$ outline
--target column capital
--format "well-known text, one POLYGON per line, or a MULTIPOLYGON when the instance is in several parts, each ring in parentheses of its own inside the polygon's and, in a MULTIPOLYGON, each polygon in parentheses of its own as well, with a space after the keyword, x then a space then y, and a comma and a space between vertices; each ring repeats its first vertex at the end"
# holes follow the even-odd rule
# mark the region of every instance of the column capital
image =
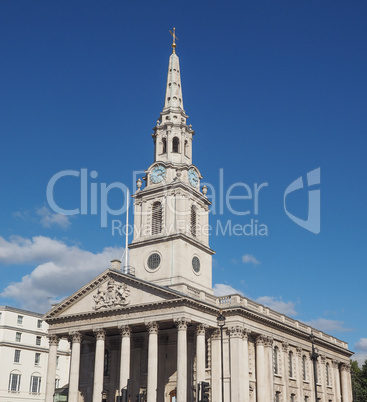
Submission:
POLYGON ((242 328, 242 338, 246 340, 248 340, 249 335, 251 334, 251 330, 247 328, 242 328))
POLYGON ((282 351, 286 353, 287 351, 288 353, 289 344, 288 342, 282 342, 282 351))
POLYGON ((338 369, 339 367, 340 362, 337 360, 332 360, 332 366, 334 369, 338 369))
POLYGON ((47 337, 49 341, 49 346, 57 346, 59 342, 59 337, 57 335, 53 334, 49 334, 48 336, 47 334, 47 337))
POLYGON ((265 347, 271 348, 273 345, 273 338, 270 336, 266 336, 265 338, 264 345, 265 343, 265 347))
POLYGON ((257 346, 264 346, 265 344, 265 339, 266 339, 265 335, 261 335, 263 334, 259 335, 255 338, 256 347, 257 346))
POLYGON ((320 355, 321 364, 325 365, 326 361, 326 356, 325 355, 321 355, 320 353, 319 357, 320 355))
POLYGON ((97 340, 105 340, 105 338, 106 334, 104 329, 102 328, 98 328, 94 330, 94 333, 97 340))
POLYGON ((349 373, 351 368, 351 365, 346 363, 342 363, 340 366, 341 371, 345 371, 349 373))
POLYGON ((212 339, 215 340, 220 340, 221 338, 221 334, 220 329, 215 329, 211 336, 212 339))
POLYGON ((301 357, 302 355, 302 351, 303 351, 301 347, 296 347, 296 352, 297 356, 301 357))
POLYGON ((242 338, 243 334, 243 328, 239 326, 231 326, 228 331, 230 335, 230 337, 235 338, 242 338))
POLYGON ((187 326, 190 321, 191 323, 191 321, 185 318, 179 318, 174 320, 176 327, 177 325, 178 331, 182 330, 185 331, 187 330, 187 326))
POLYGON ((149 334, 158 334, 158 327, 159 329, 157 322, 153 321, 152 322, 148 322, 146 325, 149 332, 149 334))
POLYGON ((81 343, 82 339, 82 334, 80 332, 76 331, 71 331, 69 332, 70 340, 73 343, 81 343))
POLYGON ((123 337, 130 337, 131 335, 131 330, 130 326, 126 325, 122 325, 118 327, 121 335, 123 337))
POLYGON ((202 335, 205 336, 205 332, 207 327, 208 329, 208 325, 204 324, 198 324, 196 328, 196 335, 198 336, 202 335))

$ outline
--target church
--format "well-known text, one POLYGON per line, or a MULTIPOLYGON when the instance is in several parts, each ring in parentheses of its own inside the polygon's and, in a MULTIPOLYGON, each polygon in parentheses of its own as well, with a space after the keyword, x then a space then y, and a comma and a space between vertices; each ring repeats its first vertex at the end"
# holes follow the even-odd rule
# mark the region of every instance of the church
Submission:
POLYGON ((145 178, 137 180, 137 190, 134 195, 134 236, 129 248, 131 262, 123 267, 120 260, 113 260, 110 267, 69 297, 53 307, 43 318, 49 326, 49 354, 46 389, 46 402, 54 402, 57 348, 60 339, 69 339, 71 343, 70 375, 67 392, 69 402, 117 402, 121 401, 174 402, 352 402, 352 396, 349 359, 352 354, 345 342, 308 326, 238 294, 216 297, 212 288, 212 256, 214 252, 209 245, 208 227, 210 202, 207 197, 207 188, 199 183, 203 177, 192 159, 194 132, 183 107, 180 65, 173 33, 172 53, 169 60, 164 106, 153 132, 154 161, 145 172, 145 178))

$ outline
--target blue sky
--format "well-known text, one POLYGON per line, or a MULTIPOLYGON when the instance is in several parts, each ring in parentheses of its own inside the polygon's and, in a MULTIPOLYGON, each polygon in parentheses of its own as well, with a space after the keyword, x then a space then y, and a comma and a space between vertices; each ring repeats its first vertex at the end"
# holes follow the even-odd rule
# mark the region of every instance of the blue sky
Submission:
MULTIPOLYGON (((97 172, 98 176, 87 184, 96 183, 99 192, 103 183, 121 182, 133 189, 133 172, 145 170, 153 161, 152 129, 162 109, 171 39, 168 31, 176 26, 185 111, 196 133, 193 144, 193 160, 204 177, 218 192, 222 173, 224 193, 235 183, 268 184, 259 192, 258 212, 255 216, 253 200, 234 200, 231 205, 234 209, 250 212, 246 215, 236 215, 225 206, 222 213, 213 210, 210 219, 213 230, 209 244, 216 252, 213 265, 213 282, 218 293, 234 290, 349 342, 350 348, 358 353, 367 352, 366 287, 366 131, 367 57, 365 52, 367 3, 363 1, 229 1, 166 1, 143 2, 99 1, 54 2, 4 1, 0 3, 0 132, 2 140, 0 151, 1 174, 0 245, 0 303, 45 312, 50 302, 68 295, 109 266, 109 259, 122 256, 124 238, 111 231, 113 216, 109 216, 107 227, 101 227, 101 215, 57 216, 47 202, 46 191, 49 180, 58 172, 66 170, 97 172), (297 225, 286 215, 283 205, 284 191, 294 181, 319 167, 321 174, 321 233, 315 234, 297 225), (215 233, 218 226, 250 224, 266 225, 268 236, 215 233)), ((70 176, 56 185, 55 200, 66 209, 80 208, 80 180, 70 176)), ((308 195, 306 187, 287 197, 287 211, 303 219, 307 219, 308 195)), ((118 190, 110 192, 109 205, 118 209, 124 199, 118 190)), ((236 195, 245 193, 238 187, 236 195)))

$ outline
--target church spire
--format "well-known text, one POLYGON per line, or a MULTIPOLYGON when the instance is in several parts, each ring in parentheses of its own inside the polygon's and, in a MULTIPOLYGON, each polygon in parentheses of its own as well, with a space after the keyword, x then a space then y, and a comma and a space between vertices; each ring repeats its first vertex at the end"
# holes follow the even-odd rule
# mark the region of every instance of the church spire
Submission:
POLYGON ((180 72, 179 59, 175 51, 176 47, 176 40, 179 40, 175 34, 175 28, 173 28, 173 32, 169 31, 173 37, 172 49, 173 49, 172 53, 169 60, 169 63, 167 79, 166 94, 164 108, 163 110, 166 111, 169 109, 176 109, 176 114, 178 107, 184 113, 182 93, 180 72))

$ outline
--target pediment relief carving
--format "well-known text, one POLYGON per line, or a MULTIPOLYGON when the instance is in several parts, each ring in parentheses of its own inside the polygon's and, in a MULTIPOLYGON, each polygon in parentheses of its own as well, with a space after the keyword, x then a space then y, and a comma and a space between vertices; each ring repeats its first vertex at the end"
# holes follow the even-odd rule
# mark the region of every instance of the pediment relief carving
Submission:
POLYGON ((117 282, 112 278, 110 278, 107 283, 100 286, 97 291, 97 294, 93 296, 95 304, 95 311, 99 310, 103 308, 110 308, 128 305, 130 301, 129 299, 130 293, 130 289, 126 284, 117 282))

